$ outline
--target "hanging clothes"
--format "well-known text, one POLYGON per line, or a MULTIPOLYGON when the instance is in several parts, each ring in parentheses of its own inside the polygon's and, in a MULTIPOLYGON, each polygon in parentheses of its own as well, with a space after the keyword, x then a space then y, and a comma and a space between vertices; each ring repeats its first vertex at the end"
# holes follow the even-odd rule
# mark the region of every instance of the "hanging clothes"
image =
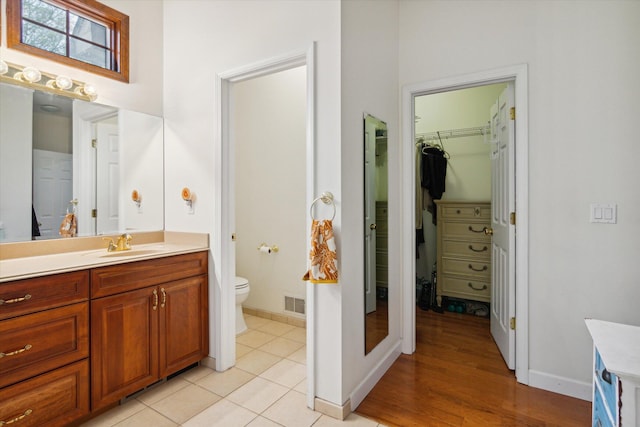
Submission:
POLYGON ((428 209, 432 214, 434 224, 437 224, 436 210, 433 201, 440 199, 445 191, 445 185, 447 165, 446 153, 441 148, 430 146, 422 148, 421 182, 422 186, 427 190, 431 198, 428 209))

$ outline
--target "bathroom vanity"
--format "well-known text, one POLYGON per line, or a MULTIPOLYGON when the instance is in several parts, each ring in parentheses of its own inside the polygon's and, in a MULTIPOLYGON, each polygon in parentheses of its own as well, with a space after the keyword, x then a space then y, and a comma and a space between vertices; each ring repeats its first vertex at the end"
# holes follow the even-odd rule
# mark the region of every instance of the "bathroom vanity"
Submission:
POLYGON ((103 249, 0 260, 0 425, 14 423, 21 426, 65 426, 89 418, 91 413, 116 404, 121 399, 208 356, 208 240, 200 239, 194 243, 173 243, 165 242, 135 246, 132 251, 108 253, 103 249))

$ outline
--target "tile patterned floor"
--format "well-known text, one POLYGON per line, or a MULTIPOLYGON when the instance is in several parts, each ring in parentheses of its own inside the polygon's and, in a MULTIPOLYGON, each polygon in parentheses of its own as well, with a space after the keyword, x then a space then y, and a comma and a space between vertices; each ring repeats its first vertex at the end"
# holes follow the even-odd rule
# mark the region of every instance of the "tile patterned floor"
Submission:
POLYGON ((373 421, 352 413, 343 422, 310 410, 306 406, 306 334, 304 329, 258 317, 245 315, 248 331, 238 336, 236 345, 237 365, 223 373, 201 366, 190 370, 87 422, 81 427, 120 427, 133 426, 174 427, 179 426, 190 427, 237 426, 260 427, 331 427, 336 426, 371 427, 382 426, 373 421))

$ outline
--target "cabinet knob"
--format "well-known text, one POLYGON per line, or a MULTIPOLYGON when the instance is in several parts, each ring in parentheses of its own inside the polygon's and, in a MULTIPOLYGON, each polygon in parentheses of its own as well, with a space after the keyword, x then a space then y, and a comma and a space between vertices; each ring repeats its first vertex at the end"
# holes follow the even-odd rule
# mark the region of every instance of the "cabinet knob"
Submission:
POLYGON ((375 230, 377 228, 377 224, 373 223, 371 225, 370 223, 370 228, 371 230, 375 230))
POLYGON ((483 230, 485 235, 490 236, 494 235, 493 234, 493 229, 490 227, 485 227, 483 230))

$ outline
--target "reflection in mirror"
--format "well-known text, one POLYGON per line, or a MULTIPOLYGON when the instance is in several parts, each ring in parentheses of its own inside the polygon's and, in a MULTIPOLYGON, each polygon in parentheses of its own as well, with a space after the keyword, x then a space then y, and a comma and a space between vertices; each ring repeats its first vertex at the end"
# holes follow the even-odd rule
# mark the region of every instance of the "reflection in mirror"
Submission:
POLYGON ((364 115, 364 202, 365 270, 364 274, 365 280, 364 296, 365 300, 365 354, 369 353, 374 347, 388 335, 388 213, 388 177, 387 146, 387 128, 386 123, 370 115, 364 115))
POLYGON ((52 239, 64 236, 86 236, 133 231, 162 230, 164 225, 163 180, 163 127, 161 118, 3 83, 0 87, 0 242, 52 239), (72 213, 76 230, 64 230, 69 218, 72 213), (140 204, 130 199, 133 189, 138 191, 140 204))

